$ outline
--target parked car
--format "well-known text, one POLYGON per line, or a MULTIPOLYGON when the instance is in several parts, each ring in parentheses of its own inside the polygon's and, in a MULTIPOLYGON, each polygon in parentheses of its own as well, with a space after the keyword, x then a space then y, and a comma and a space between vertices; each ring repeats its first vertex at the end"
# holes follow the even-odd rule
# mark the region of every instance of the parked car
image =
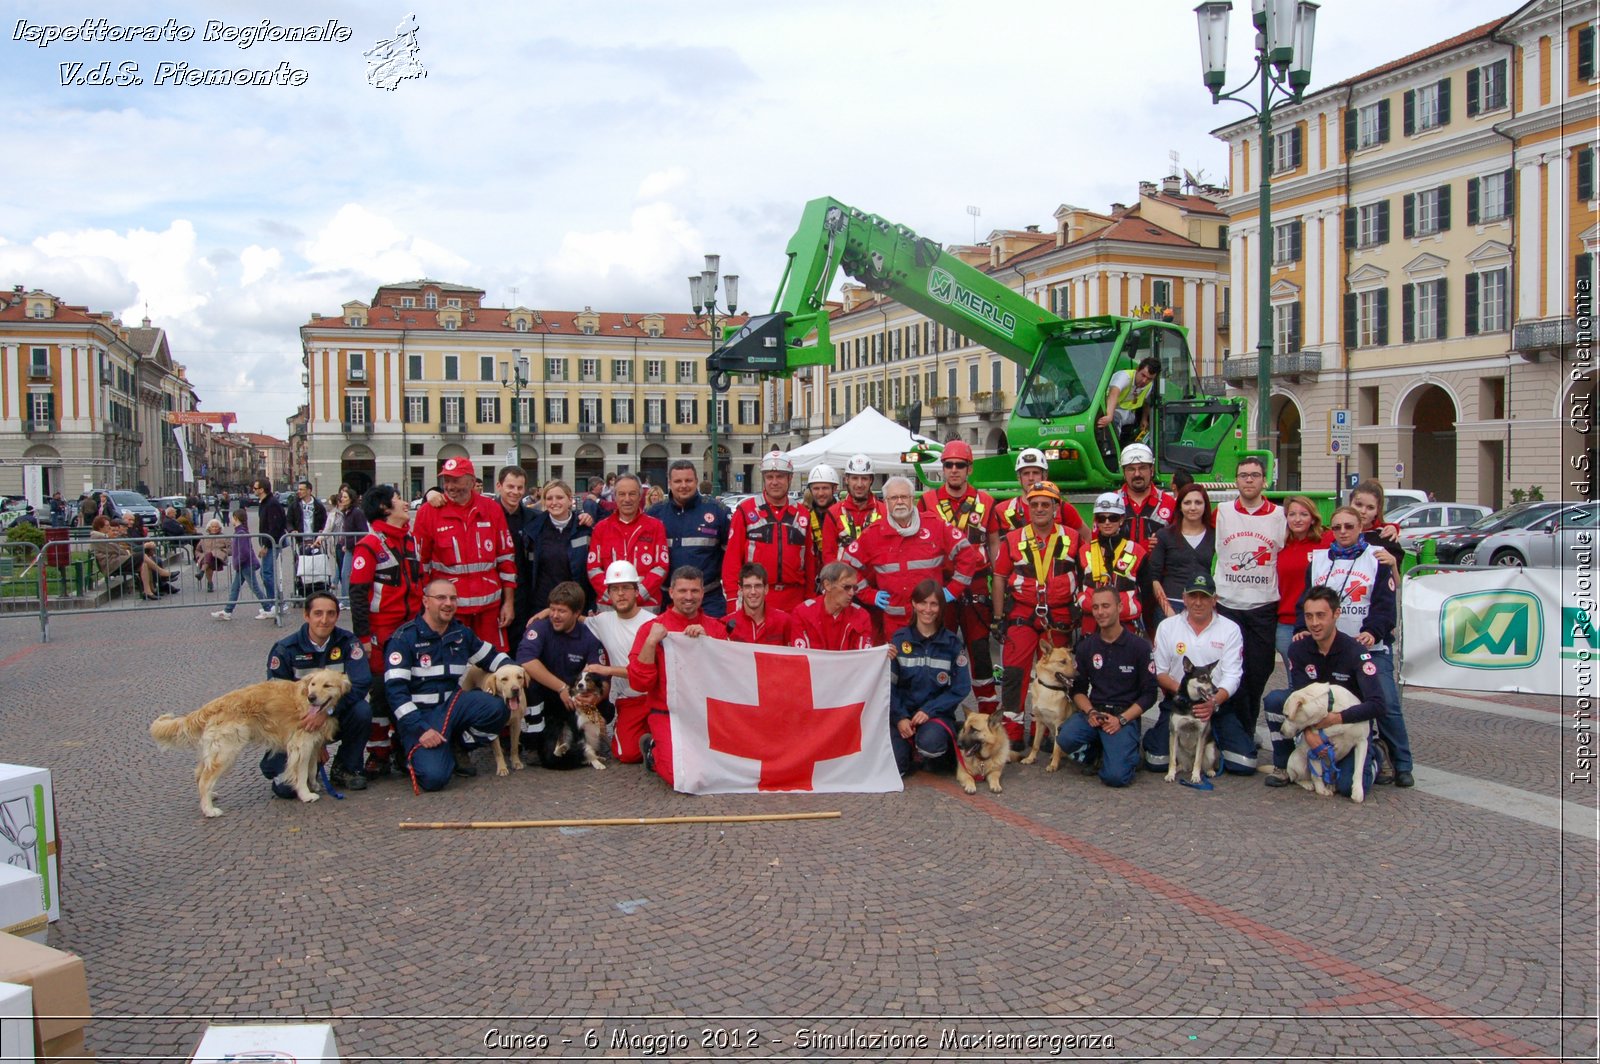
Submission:
POLYGON ((1476 556, 1492 565, 1545 567, 1560 567, 1575 564, 1577 547, 1592 547, 1596 533, 1600 528, 1600 508, 1593 503, 1582 503, 1567 506, 1524 527, 1497 532, 1485 538, 1476 551, 1476 556))
POLYGON ((1418 542, 1432 539, 1436 545, 1436 559, 1441 564, 1476 565, 1476 549, 1488 536, 1506 529, 1524 527, 1556 512, 1562 507, 1558 502, 1525 502, 1512 505, 1480 519, 1465 527, 1450 529, 1420 537, 1418 542))
POLYGON ((131 511, 139 516, 147 527, 152 527, 159 521, 159 515, 153 503, 144 495, 135 491, 119 489, 96 489, 104 490, 119 514, 131 511))
POLYGON ((1386 514, 1386 519, 1400 528, 1402 546, 1408 551, 1415 552, 1421 539, 1433 533, 1468 525, 1492 513, 1489 507, 1473 504, 1425 502, 1408 504, 1386 514))

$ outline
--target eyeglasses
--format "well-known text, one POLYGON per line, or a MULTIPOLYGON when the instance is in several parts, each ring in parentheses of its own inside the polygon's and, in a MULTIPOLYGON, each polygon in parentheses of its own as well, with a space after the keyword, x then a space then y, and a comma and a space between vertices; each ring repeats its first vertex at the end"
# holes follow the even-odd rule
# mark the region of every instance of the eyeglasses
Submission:
POLYGON ((426 599, 444 602, 447 601, 458 601, 458 596, 453 594, 443 595, 424 595, 426 599))
POLYGON ((841 583, 843 582, 833 585, 836 589, 845 590, 853 594, 859 587, 859 583, 841 583))
POLYGON ((1095 522, 1117 523, 1122 520, 1122 515, 1106 514, 1099 514, 1095 515, 1095 522))
POLYGON ((1257 480, 1264 479, 1264 474, 1260 472, 1241 472, 1236 473, 1237 479, 1242 480, 1257 480))
POLYGON ((949 469, 965 469, 970 467, 970 463, 963 461, 945 461, 942 468, 949 469))
POLYGON ((1357 530, 1361 526, 1351 523, 1339 523, 1329 526, 1334 531, 1340 531, 1357 530))

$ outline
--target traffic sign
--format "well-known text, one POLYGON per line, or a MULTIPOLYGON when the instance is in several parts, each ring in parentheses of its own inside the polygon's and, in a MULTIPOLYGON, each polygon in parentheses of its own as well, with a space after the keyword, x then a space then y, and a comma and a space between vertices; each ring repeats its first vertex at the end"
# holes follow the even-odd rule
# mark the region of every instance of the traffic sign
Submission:
POLYGON ((1349 409, 1333 409, 1328 411, 1327 442, 1327 453, 1331 456, 1337 457, 1350 454, 1353 448, 1352 431, 1352 421, 1349 409))
POLYGON ((1396 462, 1394 469, 1395 477, 1400 477, 1404 475, 1405 471, 1405 464, 1402 462, 1396 462))

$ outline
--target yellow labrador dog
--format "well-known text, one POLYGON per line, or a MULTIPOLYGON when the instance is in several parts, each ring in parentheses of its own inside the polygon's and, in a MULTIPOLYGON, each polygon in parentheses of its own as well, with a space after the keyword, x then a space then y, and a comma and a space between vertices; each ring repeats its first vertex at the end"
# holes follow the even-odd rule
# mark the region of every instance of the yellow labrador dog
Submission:
POLYGON ((1052 647, 1048 642, 1041 640, 1039 655, 1035 657, 1028 698, 1034 730, 1030 752, 1020 760, 1022 764, 1035 764, 1046 730, 1052 739, 1053 753, 1045 771, 1054 772, 1058 770, 1062 755, 1061 747, 1055 740, 1061 727, 1077 709, 1069 692, 1076 673, 1075 658, 1071 647, 1052 647))
POLYGON ((1329 713, 1343 711, 1359 704, 1359 698, 1341 686, 1319 683, 1302 688, 1291 694, 1284 704, 1284 721, 1279 730, 1287 738, 1292 739, 1303 734, 1303 741, 1296 743, 1287 768, 1289 780, 1324 797, 1334 794, 1335 790, 1311 767, 1308 750, 1322 735, 1333 745, 1335 762, 1355 752, 1351 799, 1358 804, 1364 802, 1366 764, 1369 753, 1370 722, 1341 724, 1319 729, 1319 736, 1308 730, 1329 713))
POLYGON ((497 776, 507 776, 511 770, 521 770, 524 766, 520 754, 520 739, 522 723, 527 710, 526 690, 528 679, 526 671, 519 665, 512 664, 503 666, 491 673, 475 665, 469 666, 462 678, 461 689, 482 691, 494 695, 504 701, 509 711, 509 764, 498 740, 491 744, 495 758, 497 776))
POLYGON ((246 746, 255 743, 288 755, 284 772, 274 781, 292 786, 300 802, 315 802, 314 776, 323 748, 337 733, 337 722, 330 717, 317 732, 302 729, 301 722, 313 707, 329 714, 350 690, 350 681, 344 673, 327 669, 315 671, 298 680, 268 680, 225 694, 182 717, 163 713, 150 724, 150 734, 158 743, 170 747, 198 747, 200 752, 196 773, 201 809, 206 818, 223 815, 212 798, 216 781, 228 770, 246 746))

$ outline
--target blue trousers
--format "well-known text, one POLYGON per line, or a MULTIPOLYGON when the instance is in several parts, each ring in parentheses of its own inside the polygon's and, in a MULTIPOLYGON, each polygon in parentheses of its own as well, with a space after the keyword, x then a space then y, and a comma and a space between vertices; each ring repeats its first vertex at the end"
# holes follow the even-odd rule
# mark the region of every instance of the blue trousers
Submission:
MULTIPOLYGON (((1210 720, 1213 738, 1218 747, 1222 770, 1230 774, 1253 775, 1257 767, 1255 735, 1246 733, 1244 726, 1228 707, 1234 704, 1230 701, 1215 712, 1210 720)), ((1144 760, 1147 770, 1165 772, 1169 766, 1169 715, 1164 706, 1154 726, 1145 732, 1143 739, 1144 760)))
POLYGON ((457 743, 469 750, 495 741, 508 720, 510 712, 502 700, 486 692, 469 691, 462 693, 449 713, 448 729, 444 734, 447 742, 430 749, 416 743, 409 747, 410 764, 419 788, 427 792, 442 789, 452 778, 455 765, 451 745, 457 743))
POLYGON ((1086 714, 1078 713, 1069 718, 1060 728, 1056 740, 1066 758, 1082 763, 1090 762, 1098 751, 1101 756, 1100 779, 1106 786, 1125 787, 1132 783, 1138 770, 1140 758, 1140 722, 1122 726, 1114 736, 1090 725, 1086 714))
POLYGON ((263 587, 256 567, 246 567, 233 569, 229 598, 226 609, 229 614, 233 613, 244 585, 247 580, 263 609, 272 609, 272 601, 263 587))
POLYGON ((1386 648, 1369 650, 1378 669, 1377 678, 1384 693, 1386 713, 1376 721, 1379 735, 1388 745, 1393 755, 1393 767, 1396 772, 1413 770, 1413 762, 1408 733, 1402 711, 1400 698, 1394 672, 1392 650, 1386 648))
POLYGON ((912 750, 913 744, 925 763, 945 757, 951 749, 950 732, 946 730, 946 724, 955 729, 953 722, 940 723, 940 718, 931 718, 916 728, 911 740, 905 740, 892 720, 890 726, 890 740, 897 767, 901 775, 908 775, 914 768, 912 750))
POLYGON ((275 608, 279 601, 276 574, 278 548, 274 546, 267 549, 265 555, 261 558, 260 573, 265 588, 267 603, 266 608, 275 608))
MULTIPOLYGON (((369 703, 365 699, 355 702, 341 702, 332 715, 339 725, 337 752, 334 756, 334 763, 346 773, 352 775, 362 771, 367 740, 370 733, 372 715, 369 703)), ((261 760, 260 767, 264 776, 273 780, 284 771, 287 763, 287 754, 280 752, 268 752, 261 760)), ((278 797, 295 798, 294 789, 286 784, 273 783, 273 790, 278 797)))

